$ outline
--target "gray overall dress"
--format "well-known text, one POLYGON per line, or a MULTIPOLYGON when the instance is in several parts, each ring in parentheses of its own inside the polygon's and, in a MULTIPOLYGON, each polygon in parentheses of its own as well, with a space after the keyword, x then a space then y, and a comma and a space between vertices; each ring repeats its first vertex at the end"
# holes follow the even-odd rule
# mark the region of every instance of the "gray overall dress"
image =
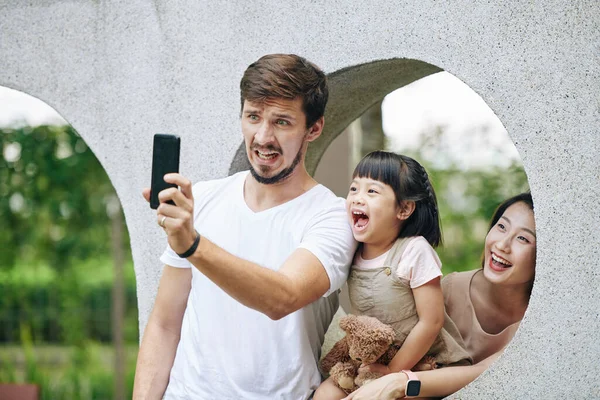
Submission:
MULTIPOLYGON (((353 266, 348 279, 349 295, 353 313, 357 315, 365 315, 377 318, 382 322, 391 326, 396 331, 395 346, 401 347, 406 338, 418 321, 418 317, 414 298, 408 281, 398 278, 396 272, 398 266, 405 248, 411 238, 400 238, 394 243, 382 267, 366 270, 361 270, 353 266)), ((473 362, 465 349, 460 333, 445 311, 444 312, 445 318, 444 325, 426 356, 433 357, 435 363, 434 367, 441 367, 451 365, 468 365, 473 362)))

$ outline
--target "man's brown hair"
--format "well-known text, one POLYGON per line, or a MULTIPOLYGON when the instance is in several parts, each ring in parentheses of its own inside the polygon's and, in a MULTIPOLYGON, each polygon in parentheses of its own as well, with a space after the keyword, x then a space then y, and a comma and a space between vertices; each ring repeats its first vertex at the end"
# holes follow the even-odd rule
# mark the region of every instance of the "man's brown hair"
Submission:
POLYGON ((303 108, 306 118, 306 128, 311 127, 317 120, 323 116, 328 98, 327 80, 325 74, 315 65, 304 58, 293 54, 270 54, 262 57, 247 68, 240 83, 242 110, 245 100, 259 103, 272 98, 294 99, 298 97, 302 98, 303 108))

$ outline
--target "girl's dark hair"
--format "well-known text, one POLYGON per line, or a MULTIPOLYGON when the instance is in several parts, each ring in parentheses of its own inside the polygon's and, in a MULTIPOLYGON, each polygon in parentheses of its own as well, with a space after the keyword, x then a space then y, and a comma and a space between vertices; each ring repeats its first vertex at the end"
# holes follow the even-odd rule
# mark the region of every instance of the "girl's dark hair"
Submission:
POLYGON ((366 155, 358 164, 353 173, 353 178, 364 177, 376 180, 388 185, 394 190, 397 203, 400 207, 402 201, 415 201, 415 210, 404 223, 399 233, 399 237, 423 236, 434 248, 442 243, 441 229, 435 192, 424 167, 415 160, 407 156, 385 151, 375 151, 366 155))
MULTIPOLYGON (((499 220, 507 209, 511 206, 516 203, 521 202, 525 203, 533 212, 534 210, 534 206, 531 194, 530 192, 524 192, 507 199, 502 202, 496 209, 493 215, 488 228, 488 232, 497 224, 499 220)), ((482 268, 485 261, 485 249, 480 260, 482 268)))

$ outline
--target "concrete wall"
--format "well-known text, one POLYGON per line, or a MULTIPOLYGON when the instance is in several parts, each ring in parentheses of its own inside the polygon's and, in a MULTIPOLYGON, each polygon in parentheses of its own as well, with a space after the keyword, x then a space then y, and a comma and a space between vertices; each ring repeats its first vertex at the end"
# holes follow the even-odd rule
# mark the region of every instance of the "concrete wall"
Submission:
POLYGON ((120 197, 130 232, 137 279, 141 328, 145 326, 153 302, 161 269, 159 258, 165 238, 139 191, 148 184, 152 137, 156 132, 173 132, 182 136, 182 172, 193 180, 221 177, 243 166, 243 160, 235 157, 240 145, 238 83, 245 66, 267 52, 292 52, 306 56, 330 73, 333 88, 326 133, 312 148, 307 165, 313 171, 327 146, 347 124, 388 91, 444 68, 467 83, 486 101, 504 123, 522 158, 536 204, 538 267, 530 307, 518 333, 502 357, 483 376, 454 397, 467 398, 600 398, 600 289, 600 276, 596 264, 600 254, 598 199, 600 195, 600 97, 600 3, 595 0, 526 2, 517 0, 499 2, 441 1, 310 1, 215 2, 184 0, 77 1, 45 0, 30 2, 0 0, 0 84, 32 94, 54 107, 78 130, 106 169, 120 197))

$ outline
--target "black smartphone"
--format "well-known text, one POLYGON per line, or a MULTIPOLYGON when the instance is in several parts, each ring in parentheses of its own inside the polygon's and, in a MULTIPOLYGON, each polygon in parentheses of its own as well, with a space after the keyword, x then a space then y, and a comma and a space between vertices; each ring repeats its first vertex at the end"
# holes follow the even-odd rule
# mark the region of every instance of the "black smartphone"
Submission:
MULTIPOLYGON (((157 209, 160 203, 158 197, 158 195, 161 191, 170 187, 177 187, 177 185, 168 183, 164 181, 164 175, 168 173, 179 172, 180 144, 180 137, 168 134, 155 134, 153 144, 152 173, 151 181, 150 206, 153 209, 157 209)), ((168 204, 174 204, 171 200, 168 204)))

